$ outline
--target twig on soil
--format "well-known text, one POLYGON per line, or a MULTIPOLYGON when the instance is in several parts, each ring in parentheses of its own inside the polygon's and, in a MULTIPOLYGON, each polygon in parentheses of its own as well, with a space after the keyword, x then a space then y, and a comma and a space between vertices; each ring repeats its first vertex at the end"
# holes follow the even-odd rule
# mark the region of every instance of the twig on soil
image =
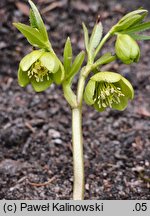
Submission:
POLYGON ((52 10, 54 10, 54 9, 59 7, 60 8, 64 6, 64 2, 56 2, 58 1, 51 3, 50 5, 45 7, 45 8, 41 10, 41 13, 44 14, 52 10))
POLYGON ((25 126, 33 133, 35 133, 35 130, 29 122, 25 122, 25 126))
POLYGON ((42 187, 40 186, 45 186, 49 184, 57 178, 55 176, 53 177, 46 182, 42 183, 36 183, 30 182, 28 179, 28 184, 32 185, 30 186, 42 187))

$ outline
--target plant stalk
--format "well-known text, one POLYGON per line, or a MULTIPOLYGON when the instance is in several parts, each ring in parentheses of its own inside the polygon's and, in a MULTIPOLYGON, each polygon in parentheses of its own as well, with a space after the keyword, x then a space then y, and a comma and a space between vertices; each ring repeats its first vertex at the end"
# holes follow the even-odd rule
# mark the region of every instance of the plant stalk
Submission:
MULTIPOLYGON (((78 83, 77 94, 76 100, 77 104, 77 107, 72 107, 72 130, 73 150, 73 164, 74 176, 73 195, 73 200, 83 200, 84 198, 84 165, 83 146, 82 127, 82 103, 84 90, 86 77, 87 77, 90 72, 92 68, 93 60, 92 63, 89 59, 87 66, 83 67, 81 71, 80 76, 78 83)), ((111 36, 112 32, 111 30, 103 39, 97 48, 95 52, 95 57, 94 55, 95 58, 97 54, 103 46, 108 38, 111 36)))
POLYGON ((82 109, 79 105, 79 107, 75 108, 72 109, 72 132, 73 150, 73 164, 74 176, 73 195, 73 200, 83 200, 84 198, 84 166, 83 151, 83 147, 82 128, 82 109))

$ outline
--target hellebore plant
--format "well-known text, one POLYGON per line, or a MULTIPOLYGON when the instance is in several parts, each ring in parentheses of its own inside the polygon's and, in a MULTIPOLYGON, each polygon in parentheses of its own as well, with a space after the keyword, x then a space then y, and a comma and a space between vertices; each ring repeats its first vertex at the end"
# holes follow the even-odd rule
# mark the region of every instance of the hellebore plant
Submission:
POLYGON ((49 40, 45 26, 39 12, 33 2, 29 0, 29 3, 31 7, 30 14, 30 25, 26 25, 21 23, 14 23, 14 26, 23 34, 34 49, 34 50, 23 58, 20 63, 18 73, 18 79, 20 87, 24 87, 31 83, 33 89, 37 92, 41 92, 49 88, 51 84, 62 85, 63 93, 72 110, 72 131, 73 153, 74 187, 73 185, 73 200, 79 200, 84 199, 84 172, 83 149, 82 126, 82 103, 84 99, 86 104, 94 107, 97 111, 102 112, 109 108, 115 109, 121 111, 127 107, 128 101, 133 99, 134 95, 133 87, 129 81, 117 72, 104 71, 100 70, 102 66, 119 59, 126 64, 130 64, 139 61, 140 55, 140 50, 136 40, 149 40, 150 36, 142 35, 137 33, 149 29, 150 29, 150 22, 144 22, 144 20, 147 15, 148 11, 144 9, 139 9, 129 13, 121 18, 118 23, 111 28, 107 34, 103 37, 103 27, 99 17, 98 17, 90 37, 87 28, 83 22, 83 26, 85 47, 85 52, 81 51, 75 58, 73 62, 71 42, 69 38, 66 40, 63 57, 63 62, 61 62, 55 53, 49 40), (99 58, 98 55, 108 39, 113 37, 116 39, 115 45, 114 54, 106 53, 99 58), (78 73, 79 75, 76 93, 72 89, 72 85, 74 78, 78 73), (85 62, 84 66, 81 65, 85 62))

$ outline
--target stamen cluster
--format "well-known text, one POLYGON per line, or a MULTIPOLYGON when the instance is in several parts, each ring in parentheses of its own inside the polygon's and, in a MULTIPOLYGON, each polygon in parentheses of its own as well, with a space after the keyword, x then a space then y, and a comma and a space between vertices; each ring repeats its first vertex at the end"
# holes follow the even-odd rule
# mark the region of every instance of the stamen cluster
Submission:
POLYGON ((120 102, 120 97, 122 96, 126 96, 121 92, 121 88, 116 86, 112 83, 104 82, 98 82, 97 81, 95 90, 94 95, 94 102, 96 102, 98 104, 99 108, 104 108, 109 107, 111 108, 113 103, 119 104, 120 102))
POLYGON ((49 80, 49 72, 47 68, 43 65, 42 64, 38 59, 31 67, 28 71, 28 76, 30 79, 34 76, 37 82, 42 82, 45 75, 46 77, 47 75, 47 80, 49 80))

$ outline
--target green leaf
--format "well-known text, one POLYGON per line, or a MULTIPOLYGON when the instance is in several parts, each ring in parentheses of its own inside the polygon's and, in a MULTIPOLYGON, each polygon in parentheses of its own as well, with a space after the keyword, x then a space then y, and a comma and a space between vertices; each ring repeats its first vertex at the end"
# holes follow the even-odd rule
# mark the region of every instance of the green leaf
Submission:
POLYGON ((124 32, 129 33, 141 32, 147 30, 149 30, 150 28, 150 22, 145 22, 147 23, 143 23, 131 28, 127 29, 128 30, 124 32))
POLYGON ((64 59, 64 68, 67 73, 69 73, 71 68, 72 62, 72 48, 70 38, 68 37, 66 42, 65 45, 63 57, 64 59))
POLYGON ((128 29, 131 29, 135 27, 133 26, 136 26, 142 22, 146 16, 148 12, 147 10, 140 9, 129 13, 123 17, 122 18, 113 28, 113 32, 119 32, 126 33, 128 29))
POLYGON ((40 58, 41 63, 47 68, 50 72, 55 73, 58 71, 59 67, 59 63, 56 56, 55 57, 52 53, 48 52, 44 52, 44 53, 40 58))
POLYGON ((89 47, 89 51, 91 54, 91 56, 94 50, 98 45, 102 37, 102 32, 103 30, 101 22, 97 22, 99 23, 96 23, 93 29, 92 34, 90 38, 89 47))
POLYGON ((84 40, 85 46, 87 53, 89 50, 89 37, 88 30, 85 24, 83 23, 82 23, 84 34, 84 40))
POLYGON ((43 51, 41 50, 36 50, 34 51, 33 51, 25 56, 21 61, 20 63, 20 67, 23 71, 27 71, 35 61, 37 61, 43 53, 43 51))
POLYGON ((137 14, 138 15, 135 15, 132 17, 131 18, 129 17, 125 20, 122 22, 117 24, 115 28, 115 32, 121 32, 119 31, 123 32, 122 31, 127 29, 132 26, 138 23, 139 21, 140 19, 141 21, 141 16, 137 14))
POLYGON ((117 73, 113 72, 109 72, 107 71, 105 72, 100 72, 91 77, 90 79, 96 81, 100 82, 101 81, 110 83, 114 83, 120 81, 121 77, 121 75, 117 73))
POLYGON ((34 28, 38 28, 35 16, 32 9, 30 9, 29 19, 30 23, 30 26, 34 28))
POLYGON ((136 40, 150 40, 150 36, 142 35, 134 34, 130 34, 131 37, 136 40))
POLYGON ((83 63, 85 56, 85 55, 84 51, 81 51, 77 56, 74 61, 70 72, 68 78, 70 78, 74 76, 80 69, 83 63))
POLYGON ((94 97, 95 86, 96 82, 92 80, 89 80, 88 84, 86 86, 84 93, 84 100, 86 104, 90 105, 94 104, 93 95, 94 97))
POLYGON ((37 82, 34 77, 33 79, 32 77, 31 82, 32 86, 36 92, 41 92, 45 90, 53 83, 52 79, 49 78, 49 80, 47 80, 47 76, 44 76, 43 81, 41 82, 37 82))
POLYGON ((144 14, 145 16, 144 17, 147 15, 148 11, 144 9, 140 9, 133 11, 127 14, 120 19, 119 23, 120 23, 129 18, 131 18, 135 15, 139 15, 144 14))
POLYGON ((31 45, 37 47, 41 48, 45 48, 47 49, 48 47, 45 41, 43 41, 43 39, 39 31, 36 29, 24 24, 20 23, 14 23, 14 25, 27 39, 31 45))
POLYGON ((19 66, 18 75, 18 82, 21 87, 25 87, 28 83, 29 85, 29 80, 30 82, 27 72, 22 71, 22 70, 19 66))
POLYGON ((29 1, 29 3, 31 7, 35 17, 37 26, 39 31, 43 37, 44 40, 47 41, 48 41, 48 37, 46 28, 45 27, 44 23, 38 10, 34 3, 30 0, 29 1))
POLYGON ((96 67, 100 66, 98 65, 103 65, 111 62, 115 60, 116 58, 116 56, 111 56, 113 55, 109 52, 107 53, 106 53, 95 62, 93 66, 96 67))

